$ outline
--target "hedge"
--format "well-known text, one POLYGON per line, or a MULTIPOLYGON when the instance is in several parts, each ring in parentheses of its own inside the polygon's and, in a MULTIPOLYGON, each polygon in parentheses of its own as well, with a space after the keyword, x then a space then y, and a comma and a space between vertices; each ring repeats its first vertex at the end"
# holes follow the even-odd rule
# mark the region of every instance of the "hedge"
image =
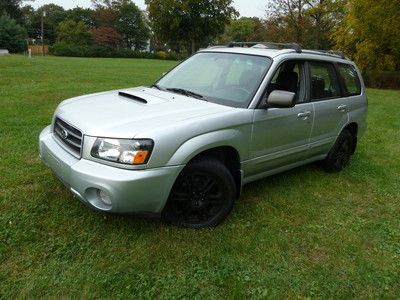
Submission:
POLYGON ((373 88, 392 89, 400 89, 400 71, 369 71, 364 73, 364 78, 366 86, 373 88))
POLYGON ((103 46, 95 45, 80 45, 70 44, 62 42, 59 42, 49 47, 49 53, 56 56, 81 57, 93 57, 116 58, 138 58, 155 59, 176 60, 180 60, 185 59, 186 55, 173 52, 168 52, 160 51, 156 53, 143 52, 139 51, 135 51, 127 49, 120 50, 110 49, 103 46))

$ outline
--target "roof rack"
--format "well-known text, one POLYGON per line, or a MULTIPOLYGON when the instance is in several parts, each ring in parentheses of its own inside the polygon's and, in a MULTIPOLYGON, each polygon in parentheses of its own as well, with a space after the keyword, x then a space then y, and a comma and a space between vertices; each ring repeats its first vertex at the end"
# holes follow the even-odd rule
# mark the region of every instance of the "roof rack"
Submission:
POLYGON ((226 48, 226 45, 210 45, 206 48, 202 48, 199 50, 205 49, 209 49, 222 48, 226 48))
MULTIPOLYGON (((299 53, 307 53, 324 55, 329 56, 335 56, 339 57, 343 59, 348 59, 342 51, 330 50, 326 50, 302 49, 300 45, 296 43, 285 43, 263 42, 245 42, 241 41, 241 42, 232 41, 226 46, 231 48, 235 47, 250 48, 275 49, 292 49, 299 53)), ((223 46, 219 45, 210 47, 212 48, 227 47, 223 46)))
POLYGON ((317 52, 328 55, 333 56, 338 56, 343 59, 347 59, 347 58, 344 53, 345 52, 334 50, 307 50, 310 51, 317 52))
POLYGON ((301 53, 302 49, 299 44, 295 43, 283 43, 263 42, 230 42, 227 46, 232 48, 235 47, 262 48, 260 47, 271 49, 292 49, 296 51, 297 53, 301 53))

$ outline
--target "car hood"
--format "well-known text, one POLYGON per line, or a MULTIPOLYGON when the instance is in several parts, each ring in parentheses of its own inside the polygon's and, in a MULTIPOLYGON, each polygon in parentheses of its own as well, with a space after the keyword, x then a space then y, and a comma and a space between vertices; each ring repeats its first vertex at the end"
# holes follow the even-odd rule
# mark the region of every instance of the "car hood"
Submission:
POLYGON ((229 107, 207 102, 202 100, 162 91, 153 88, 141 87, 136 88, 126 89, 93 94, 78 97, 63 101, 57 109, 55 115, 80 130, 86 135, 107 137, 132 138, 136 135, 157 128, 161 130, 166 126, 187 120, 192 120, 198 117, 203 117, 207 115, 219 113, 234 109, 229 107), (125 93, 134 97, 126 97, 119 95, 119 91, 125 93))

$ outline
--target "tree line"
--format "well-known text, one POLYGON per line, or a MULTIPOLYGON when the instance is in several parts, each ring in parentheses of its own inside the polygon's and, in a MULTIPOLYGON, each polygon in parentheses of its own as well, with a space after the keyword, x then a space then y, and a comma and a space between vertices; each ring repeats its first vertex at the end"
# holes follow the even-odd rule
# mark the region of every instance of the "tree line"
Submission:
POLYGON ((347 56, 355 60, 364 73, 371 70, 384 71, 400 71, 400 21, 400 0, 385 0, 381 1, 369 0, 275 0, 268 3, 265 19, 251 18, 241 18, 233 20, 226 28, 225 32, 221 37, 221 41, 225 43, 230 40, 253 41, 297 42, 304 48, 310 49, 337 50, 343 51, 347 56))
MULTIPOLYGON (((0 0, 0 15, 2 15, 2 22, 17 25, 18 29, 18 37, 28 38, 33 41, 37 41, 41 39, 41 23, 43 18, 44 36, 46 44, 52 44, 61 42, 78 45, 98 44, 110 48, 134 48, 140 50, 145 48, 150 35, 150 30, 145 21, 144 14, 132 1, 126 0, 111 1, 107 0, 97 0, 93 1, 93 8, 85 8, 77 7, 67 10, 60 6, 55 4, 47 4, 42 6, 35 10, 31 5, 23 5, 23 0, 0 0)), ((23 50, 23 45, 15 49, 11 46, 11 51, 15 52, 23 50)), ((5 33, 2 33, 4 39, 5 33)))
POLYGON ((92 0, 92 8, 75 8, 67 10, 60 6, 53 4, 45 5, 35 10, 29 5, 23 5, 23 0, 0 0, 0 48, 8 44, 11 51, 21 51, 25 46, 24 39, 39 40, 41 36, 40 26, 43 12, 47 12, 44 18, 45 38, 47 44, 86 45, 96 45, 109 49, 129 49, 144 50, 149 44, 153 51, 173 51, 187 55, 211 44, 223 44, 232 41, 256 41, 295 42, 308 49, 341 50, 348 56, 356 61, 364 73, 373 72, 398 72, 400 68, 400 0, 269 0, 265 10, 265 18, 240 18, 233 5, 233 0, 145 0, 147 10, 142 12, 131 0, 92 0))

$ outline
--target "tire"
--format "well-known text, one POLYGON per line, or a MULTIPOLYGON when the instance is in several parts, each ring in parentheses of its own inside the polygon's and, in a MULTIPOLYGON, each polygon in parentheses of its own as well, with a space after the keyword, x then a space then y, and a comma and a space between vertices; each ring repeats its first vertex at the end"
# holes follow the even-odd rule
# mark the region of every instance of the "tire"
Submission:
POLYGON ((236 185, 233 177, 225 165, 213 158, 206 157, 191 162, 186 166, 178 177, 172 189, 168 200, 162 214, 163 220, 171 224, 183 227, 192 228, 201 228, 214 227, 220 224, 227 218, 233 207, 236 197, 236 185))
POLYGON ((350 131, 345 129, 341 133, 337 139, 335 143, 329 152, 327 156, 322 162, 322 166, 324 170, 330 173, 334 173, 342 171, 346 167, 349 162, 350 158, 354 151, 355 142, 355 138, 350 131))

